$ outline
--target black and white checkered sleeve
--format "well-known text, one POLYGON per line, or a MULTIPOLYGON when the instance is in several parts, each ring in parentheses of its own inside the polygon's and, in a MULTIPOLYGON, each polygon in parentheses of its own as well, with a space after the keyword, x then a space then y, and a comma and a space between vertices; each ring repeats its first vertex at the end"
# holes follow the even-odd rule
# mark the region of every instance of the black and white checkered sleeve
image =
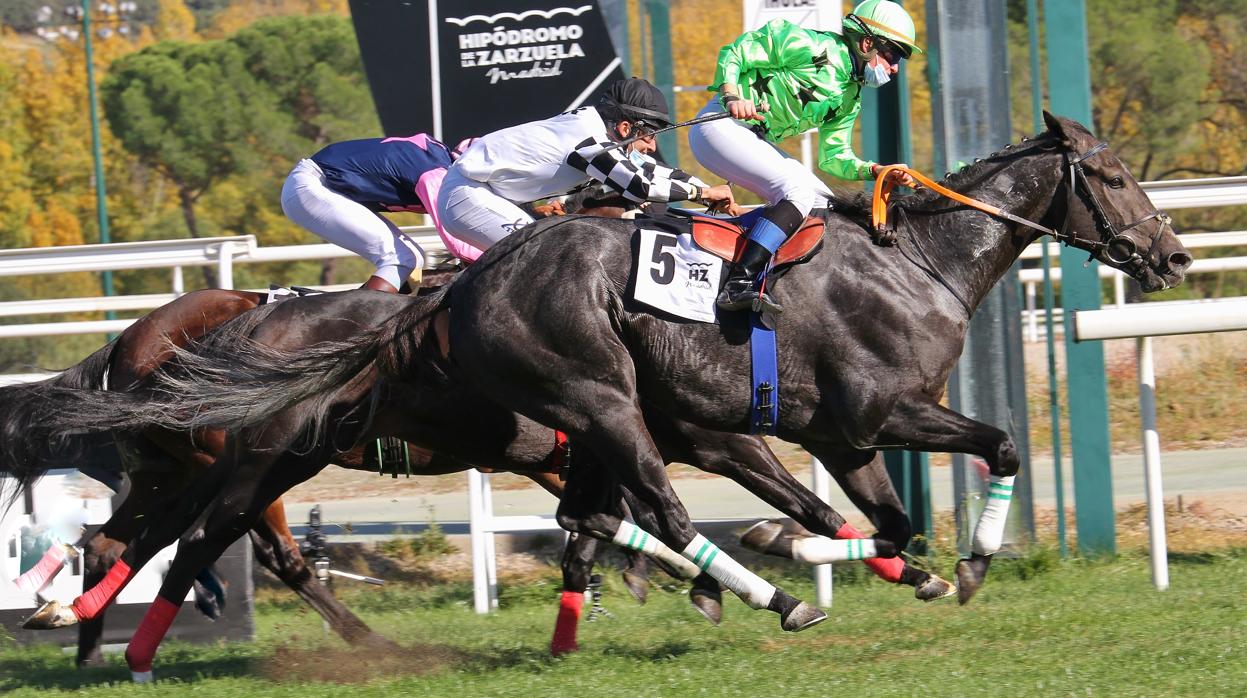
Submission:
POLYGON ((567 164, 585 173, 590 177, 607 185, 627 199, 637 202, 651 201, 664 202, 690 200, 695 197, 697 190, 689 175, 681 171, 658 166, 639 168, 629 160, 620 148, 610 148, 611 144, 591 137, 579 143, 566 160, 567 164))

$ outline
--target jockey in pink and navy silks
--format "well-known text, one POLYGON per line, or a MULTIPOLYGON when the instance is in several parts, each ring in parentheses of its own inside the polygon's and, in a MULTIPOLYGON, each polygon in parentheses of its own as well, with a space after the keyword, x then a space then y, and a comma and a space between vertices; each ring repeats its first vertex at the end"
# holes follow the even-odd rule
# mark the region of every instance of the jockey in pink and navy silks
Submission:
POLYGON ((281 199, 283 210, 292 221, 326 240, 358 254, 376 266, 376 271, 364 287, 395 293, 415 270, 423 267, 424 255, 419 246, 379 213, 388 212, 413 212, 431 214, 449 252, 460 258, 474 260, 482 251, 442 232, 435 206, 445 172, 470 141, 466 141, 454 150, 423 133, 408 137, 359 139, 331 144, 297 164, 284 183, 281 199))

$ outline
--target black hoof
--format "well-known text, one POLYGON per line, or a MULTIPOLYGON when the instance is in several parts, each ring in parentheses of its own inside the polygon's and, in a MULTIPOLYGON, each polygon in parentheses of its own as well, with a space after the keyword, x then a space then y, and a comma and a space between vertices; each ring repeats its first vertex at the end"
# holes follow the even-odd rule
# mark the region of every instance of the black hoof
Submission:
POLYGON ((381 652, 390 653, 405 652, 406 650, 393 641, 375 632, 370 631, 350 642, 352 646, 362 647, 381 652))
POLYGON ((717 626, 721 623, 723 612, 721 587, 717 581, 704 572, 695 579, 689 593, 690 601, 696 610, 704 616, 713 625, 717 626))
POLYGON ((636 573, 629 568, 622 573, 623 580, 626 588, 634 599, 641 605, 646 604, 649 585, 649 581, 647 576, 636 573))
POLYGON ((958 593, 958 602, 964 606, 978 591, 984 580, 992 557, 975 553, 968 559, 962 559, 957 563, 956 570, 958 593))
POLYGON ((957 586, 933 574, 929 574, 927 579, 915 586, 915 598, 924 602, 928 602, 948 597, 958 592, 957 586))
POLYGON ((77 668, 82 669, 88 669, 107 666, 107 662, 104 657, 100 649, 96 646, 84 656, 79 656, 76 661, 77 668))
POLYGON ((740 543, 742 547, 755 552, 791 559, 793 555, 792 551, 794 536, 786 532, 782 522, 774 520, 765 520, 757 523, 751 527, 741 536, 740 543))
POLYGON ((788 632, 798 632, 824 621, 828 617, 824 612, 789 595, 781 589, 777 588, 774 596, 767 607, 768 610, 779 613, 781 622, 781 628, 788 632))

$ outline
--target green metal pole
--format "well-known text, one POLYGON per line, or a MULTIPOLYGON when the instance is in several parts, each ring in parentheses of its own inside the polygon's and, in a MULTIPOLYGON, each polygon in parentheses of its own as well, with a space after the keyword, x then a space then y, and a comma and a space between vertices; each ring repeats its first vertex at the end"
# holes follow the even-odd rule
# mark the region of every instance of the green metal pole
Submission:
MULTIPOLYGON (((672 112, 673 121, 678 121, 675 100, 669 2, 665 0, 646 0, 650 29, 650 43, 653 62, 653 82, 665 95, 672 112)), ((667 164, 673 167, 679 167, 679 153, 677 133, 673 131, 658 135, 659 147, 667 164)))
MULTIPOLYGON (((1043 284, 1044 299, 1050 419, 1051 425, 1058 542, 1061 558, 1068 557, 1063 478, 1061 414, 1056 357, 1053 311, 1054 307, 1054 293, 1051 275, 1051 262, 1047 239, 1041 239, 1042 249, 1043 284)), ((1037 0, 1027 0, 1027 14, 1032 85, 1032 107, 1035 132, 1042 132, 1044 128, 1043 111, 1043 87, 1039 51, 1038 10, 1037 0)))
MULTIPOLYGON (((1113 555, 1116 549, 1108 420, 1108 403, 1103 347, 1101 342, 1076 343, 1070 324, 1074 310, 1098 309, 1102 302, 1097 262, 1087 263, 1086 253, 1066 246, 1061 252, 1062 286, 1061 291, 1066 323, 1065 342, 1070 431, 1072 449, 1078 546, 1083 555, 1113 555)), ((1050 102, 1053 112, 1091 125, 1091 96, 1084 0, 1061 0, 1044 4, 1050 102)))
MULTIPOLYGON (((81 0, 83 30, 89 102, 89 108, 93 147, 94 173, 99 231, 99 243, 104 244, 111 243, 106 201, 106 190, 103 166, 102 148, 94 71, 90 5, 89 0, 81 0)), ((105 296, 113 296, 113 286, 112 271, 106 270, 101 273, 103 292, 105 296)), ((114 320, 115 314, 109 311, 108 318, 114 320)))

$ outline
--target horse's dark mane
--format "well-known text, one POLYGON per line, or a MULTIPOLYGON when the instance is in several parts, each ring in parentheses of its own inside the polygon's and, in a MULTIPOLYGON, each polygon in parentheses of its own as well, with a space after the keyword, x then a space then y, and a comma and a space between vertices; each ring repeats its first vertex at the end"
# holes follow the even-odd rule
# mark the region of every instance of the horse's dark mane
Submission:
MULTIPOLYGON (((1051 132, 1046 131, 1033 137, 1027 137, 1016 143, 1009 144, 1001 149, 975 161, 955 172, 949 172, 937 183, 956 192, 979 183, 985 177, 989 175, 992 168, 1003 161, 1016 157, 1020 154, 1036 147, 1041 147, 1055 137, 1051 132)), ((949 205, 948 199, 930 189, 924 188, 910 194, 897 196, 892 200, 905 209, 911 211, 928 211, 934 208, 949 205)), ((869 215, 869 206, 867 202, 867 215, 869 215)))

